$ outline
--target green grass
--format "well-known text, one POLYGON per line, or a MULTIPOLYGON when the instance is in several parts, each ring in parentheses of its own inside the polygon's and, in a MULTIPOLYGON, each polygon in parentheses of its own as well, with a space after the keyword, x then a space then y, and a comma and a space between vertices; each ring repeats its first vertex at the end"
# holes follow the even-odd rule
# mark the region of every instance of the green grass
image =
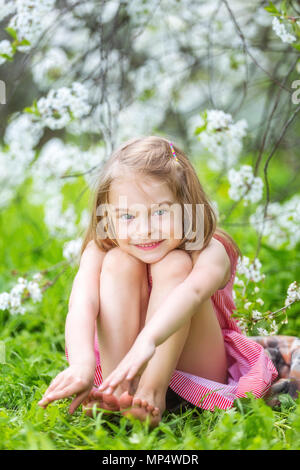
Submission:
MULTIPOLYGON (((1 341, 5 344, 5 363, 0 364, 1 379, 0 388, 0 449, 143 449, 148 450, 193 449, 300 449, 300 398, 295 402, 285 395, 281 396, 281 406, 274 411, 263 400, 250 397, 236 401, 232 409, 212 412, 193 408, 175 413, 166 412, 159 426, 151 431, 146 423, 141 423, 137 420, 130 421, 117 413, 101 412, 93 419, 84 415, 79 407, 72 417, 68 412, 71 400, 65 399, 52 403, 44 410, 37 405, 50 382, 67 364, 64 352, 64 326, 69 295, 76 268, 68 268, 45 293, 41 303, 33 304, 24 315, 12 315, 0 310, 1 341)), ((6 210, 0 213, 2 231, 0 250, 2 262, 0 268, 0 292, 7 291, 16 283, 18 277, 29 271, 34 272, 50 267, 61 261, 62 247, 58 240, 52 239, 43 223, 43 213, 41 208, 30 206, 26 201, 26 186, 19 191, 22 195, 6 210), (18 271, 15 275, 10 272, 14 269, 18 271)), ((281 301, 288 283, 295 280, 299 264, 295 262, 287 267, 286 258, 292 263, 297 251, 279 253, 276 259, 270 249, 262 250, 264 266, 270 271, 262 296, 268 306, 281 306, 281 301)), ((296 335, 299 330, 297 315, 299 307, 295 306, 290 311, 290 322, 280 333, 296 335)), ((251 247, 253 234, 242 233, 245 246, 251 247)), ((54 278, 60 269, 51 271, 50 279, 54 278)))

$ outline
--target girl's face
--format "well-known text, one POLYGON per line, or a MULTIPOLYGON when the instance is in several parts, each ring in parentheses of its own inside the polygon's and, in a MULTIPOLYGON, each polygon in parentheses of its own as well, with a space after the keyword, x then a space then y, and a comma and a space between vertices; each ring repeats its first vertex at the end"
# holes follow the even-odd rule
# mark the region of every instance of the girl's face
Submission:
POLYGON ((141 260, 146 263, 153 263, 158 261, 164 257, 167 253, 179 246, 183 237, 182 231, 181 208, 175 199, 167 184, 153 178, 147 177, 137 177, 138 185, 134 182, 132 176, 128 175, 118 180, 114 180, 111 186, 109 196, 109 202, 116 235, 116 240, 121 249, 141 260), (146 245, 155 244, 152 246, 144 247, 139 245, 146 245))

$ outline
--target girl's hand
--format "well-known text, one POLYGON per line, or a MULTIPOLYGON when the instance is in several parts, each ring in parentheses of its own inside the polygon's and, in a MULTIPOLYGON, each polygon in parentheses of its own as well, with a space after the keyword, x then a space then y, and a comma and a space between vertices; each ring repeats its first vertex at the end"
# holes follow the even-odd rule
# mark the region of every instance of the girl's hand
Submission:
MULTIPOLYGON (((137 382, 145 369, 149 361, 155 353, 155 343, 150 339, 144 337, 140 334, 129 351, 115 369, 103 382, 99 388, 99 391, 105 391, 109 394, 112 394, 119 384, 120 384, 124 381, 129 382, 129 387, 127 388, 130 390, 130 382, 132 390, 136 388, 137 382), (134 380, 136 386, 132 386, 134 380)), ((126 388, 128 383, 125 383, 126 388)))
POLYGON ((71 415, 88 395, 93 386, 94 372, 94 367, 84 364, 74 364, 58 374, 54 380, 53 380, 41 399, 38 403, 41 407, 46 407, 50 402, 72 396, 70 395, 76 394, 76 398, 72 402, 69 409, 71 415))

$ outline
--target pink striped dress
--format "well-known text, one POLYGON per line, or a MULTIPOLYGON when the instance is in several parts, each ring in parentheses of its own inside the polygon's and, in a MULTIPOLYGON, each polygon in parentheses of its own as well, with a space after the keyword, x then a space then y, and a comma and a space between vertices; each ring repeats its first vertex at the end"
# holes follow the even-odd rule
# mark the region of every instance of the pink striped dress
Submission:
MULTIPOLYGON (((175 369, 171 378, 169 386, 176 394, 197 407, 213 411, 215 407, 221 409, 226 409, 232 407, 234 400, 240 397, 245 397, 246 392, 252 392, 258 398, 265 395, 278 375, 277 371, 273 363, 264 350, 263 346, 243 334, 232 316, 232 312, 236 307, 233 300, 232 294, 237 262, 237 257, 230 243, 224 238, 215 233, 214 237, 224 245, 231 262, 231 278, 223 289, 218 290, 210 297, 222 331, 227 356, 228 370, 228 379, 227 384, 220 383, 179 370, 175 369)), ((95 386, 99 386, 103 382, 97 334, 95 334, 95 345, 96 365, 94 381, 95 386)), ((149 291, 152 287, 152 279, 148 268, 149 291)), ((68 357, 66 348, 66 357, 68 357)))

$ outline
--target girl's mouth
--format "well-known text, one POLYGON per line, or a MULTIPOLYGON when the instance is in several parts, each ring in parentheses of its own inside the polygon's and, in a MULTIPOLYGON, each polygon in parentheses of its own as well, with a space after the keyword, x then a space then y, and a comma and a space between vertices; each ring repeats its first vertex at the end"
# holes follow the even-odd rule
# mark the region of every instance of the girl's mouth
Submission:
POLYGON ((152 250, 159 246, 163 241, 164 240, 160 240, 160 241, 152 243, 139 245, 135 245, 136 247, 141 249, 144 250, 152 250))

